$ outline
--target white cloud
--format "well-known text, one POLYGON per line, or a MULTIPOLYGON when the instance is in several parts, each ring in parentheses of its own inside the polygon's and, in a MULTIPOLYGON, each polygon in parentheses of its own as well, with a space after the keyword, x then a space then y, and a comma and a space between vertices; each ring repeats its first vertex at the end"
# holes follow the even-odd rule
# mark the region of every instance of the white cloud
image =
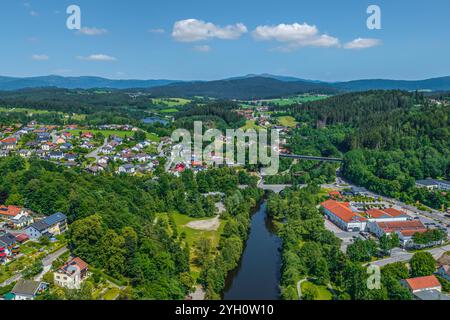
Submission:
POLYGON ((29 12, 31 16, 35 17, 39 15, 39 13, 33 10, 29 12))
POLYGON ((44 61, 49 60, 49 56, 44 54, 35 54, 31 56, 32 60, 39 61, 44 61))
POLYGON ((93 55, 85 56, 79 56, 76 58, 80 60, 91 61, 116 61, 118 60, 114 57, 108 55, 102 54, 91 54, 93 55))
POLYGON ((241 23, 221 27, 209 22, 195 19, 188 19, 175 22, 172 33, 173 38, 177 41, 184 42, 192 42, 216 38, 230 40, 239 38, 240 36, 248 31, 245 25, 241 23))
POLYGON ((105 34, 109 31, 108 30, 103 28, 87 27, 83 27, 77 32, 84 35, 92 36, 96 36, 105 34))
POLYGON ((147 31, 151 33, 160 34, 165 33, 165 30, 162 28, 154 28, 147 31))
POLYGON ((287 44, 277 48, 277 50, 286 51, 290 51, 300 47, 339 47, 339 39, 328 35, 320 33, 316 26, 305 23, 301 24, 297 23, 291 24, 282 24, 269 26, 267 25, 259 26, 252 32, 253 36, 256 40, 267 41, 273 40, 287 44))
POLYGON ((209 52, 213 49, 208 45, 198 45, 193 47, 193 50, 198 52, 202 52, 207 53, 205 52, 209 52))
POLYGON ((345 44, 344 47, 346 49, 364 49, 369 48, 383 44, 382 43, 382 41, 378 39, 362 38, 358 38, 354 40, 345 44))

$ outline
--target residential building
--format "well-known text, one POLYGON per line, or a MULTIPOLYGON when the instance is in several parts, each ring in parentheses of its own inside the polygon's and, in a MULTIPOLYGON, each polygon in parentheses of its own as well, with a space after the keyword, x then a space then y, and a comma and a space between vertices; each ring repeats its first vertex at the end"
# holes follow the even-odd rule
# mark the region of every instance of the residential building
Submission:
POLYGON ((34 222, 33 218, 30 216, 28 212, 24 211, 21 212, 21 213, 15 216, 10 220, 10 224, 12 228, 17 229, 21 229, 27 226, 28 226, 34 222))
POLYGON ((441 293, 442 287, 439 281, 433 274, 432 276, 428 276, 408 279, 402 281, 402 283, 414 296, 416 300, 450 300, 450 297, 441 293))
POLYGON ((18 281, 14 287, 11 292, 14 296, 14 300, 34 300, 37 295, 45 291, 47 287, 46 283, 28 280, 23 280, 23 279, 18 281))
POLYGON ((334 200, 328 200, 321 204, 321 205, 324 210, 325 214, 329 219, 331 221, 343 230, 352 232, 355 231, 365 231, 367 224, 367 219, 363 217, 357 213, 352 211, 348 203, 338 202, 334 200))
POLYGON ((17 242, 16 236, 10 233, 3 234, 5 235, 0 236, 0 246, 3 250, 1 251, 6 254, 7 257, 14 256, 18 254, 20 249, 18 245, 18 240, 17 242))
POLYGON ((17 138, 11 137, 7 138, 6 138, 0 141, 0 145, 2 149, 11 150, 15 149, 15 148, 17 145, 17 138))
POLYGON ((25 210, 17 206, 6 206, 2 205, 4 206, 0 206, 0 217, 4 217, 8 219, 11 219, 16 216, 25 211, 25 210))
POLYGON ((118 170, 118 174, 119 173, 133 174, 137 171, 136 170, 134 166, 135 165, 130 164, 127 164, 120 166, 118 170))
POLYGON ((444 265, 439 268, 437 274, 442 277, 448 281, 450 281, 450 265, 446 264, 448 265, 444 265))
POLYGON ((35 222, 27 228, 26 227, 25 232, 29 237, 31 239, 38 239, 44 236, 52 237, 64 233, 67 229, 67 218, 64 214, 60 213, 56 213, 42 220, 35 222))
POLYGON ((62 267, 54 273, 54 283, 59 286, 69 289, 80 289, 82 283, 86 278, 88 274, 88 264, 81 259, 77 257, 73 259, 67 263, 62 267))
POLYGON ((420 188, 425 188, 429 190, 437 190, 446 191, 450 190, 450 183, 449 181, 441 180, 430 179, 426 179, 424 180, 420 180, 416 181, 416 186, 420 188))

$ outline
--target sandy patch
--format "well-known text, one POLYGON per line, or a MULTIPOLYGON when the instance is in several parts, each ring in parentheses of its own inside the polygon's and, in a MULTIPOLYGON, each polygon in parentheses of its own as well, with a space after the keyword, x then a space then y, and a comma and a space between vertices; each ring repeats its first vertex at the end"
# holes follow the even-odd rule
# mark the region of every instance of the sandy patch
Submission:
POLYGON ((220 223, 219 216, 216 217, 212 219, 206 220, 193 221, 187 224, 186 227, 196 230, 203 231, 216 231, 220 228, 220 223))

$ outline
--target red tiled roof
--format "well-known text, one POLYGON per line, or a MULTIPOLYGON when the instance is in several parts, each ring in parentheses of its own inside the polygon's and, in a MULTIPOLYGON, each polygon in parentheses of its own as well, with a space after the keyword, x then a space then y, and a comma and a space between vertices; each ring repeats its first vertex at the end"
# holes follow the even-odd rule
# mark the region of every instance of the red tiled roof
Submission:
POLYGON ((2 143, 16 143, 17 141, 17 139, 15 138, 10 137, 12 138, 7 138, 0 141, 2 143))
POLYGON ((387 213, 391 216, 393 217, 397 217, 402 215, 406 215, 406 213, 393 208, 389 208, 382 210, 387 213))
POLYGON ((88 266, 88 264, 80 258, 79 257, 75 257, 77 258, 74 258, 64 265, 60 270, 63 271, 67 271, 67 269, 69 266, 73 266, 75 265, 81 270, 86 269, 88 266))
POLYGON ((21 211, 22 210, 20 207, 14 206, 0 206, 0 215, 3 215, 13 217, 17 216, 21 211))
POLYGON ((29 239, 28 235, 24 234, 20 234, 16 236, 16 240, 22 243, 23 242, 28 241, 26 240, 30 240, 29 239))
POLYGON ((383 217, 390 216, 387 213, 379 209, 371 209, 366 212, 368 216, 372 217, 370 218, 375 218, 375 219, 383 217))
POLYGON ((427 229, 420 220, 413 220, 411 221, 406 221, 384 222, 379 222, 377 223, 380 228, 384 230, 384 232, 388 233, 392 233, 396 231, 403 232, 401 233, 405 232, 405 235, 408 234, 420 232, 422 233, 427 231, 427 229))
POLYGON ((347 223, 354 221, 366 221, 366 219, 359 215, 355 213, 349 208, 349 204, 347 203, 338 202, 333 200, 328 200, 323 203, 320 205, 338 217, 342 220, 347 223))
POLYGON ((440 287, 441 285, 436 276, 432 275, 433 276, 429 276, 416 278, 407 279, 405 280, 409 286, 413 291, 418 290, 428 289, 429 288, 440 287))

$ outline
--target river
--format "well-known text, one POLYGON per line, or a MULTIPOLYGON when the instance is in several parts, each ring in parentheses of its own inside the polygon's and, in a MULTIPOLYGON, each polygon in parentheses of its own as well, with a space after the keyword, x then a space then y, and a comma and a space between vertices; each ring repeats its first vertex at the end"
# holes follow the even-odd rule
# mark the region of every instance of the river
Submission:
POLYGON ((276 235, 271 222, 267 216, 267 203, 263 202, 252 218, 250 233, 240 263, 236 269, 230 272, 226 280, 225 289, 223 295, 224 300, 278 300, 280 295, 279 288, 281 261, 280 253, 281 239, 276 235))

